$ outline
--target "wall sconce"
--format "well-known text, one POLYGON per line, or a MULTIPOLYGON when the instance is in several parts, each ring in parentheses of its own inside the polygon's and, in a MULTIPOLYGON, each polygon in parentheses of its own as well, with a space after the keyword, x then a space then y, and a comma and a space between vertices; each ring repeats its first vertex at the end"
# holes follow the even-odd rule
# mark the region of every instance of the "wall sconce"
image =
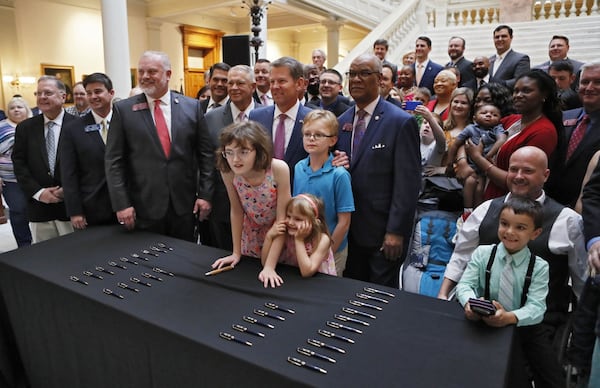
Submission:
POLYGON ((11 75, 3 75, 2 78, 3 82, 6 83, 10 84, 11 87, 18 90, 22 87, 26 87, 26 86, 34 84, 36 82, 36 78, 35 77, 31 77, 23 76, 19 77, 18 75, 13 76, 11 75))

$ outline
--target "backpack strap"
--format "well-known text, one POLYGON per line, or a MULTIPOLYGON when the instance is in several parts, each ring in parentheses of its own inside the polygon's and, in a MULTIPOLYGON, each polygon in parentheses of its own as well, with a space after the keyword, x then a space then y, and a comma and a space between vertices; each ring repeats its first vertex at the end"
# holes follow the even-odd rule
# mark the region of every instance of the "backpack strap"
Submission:
POLYGON ((494 245, 489 258, 485 273, 484 299, 489 300, 490 300, 489 290, 490 288, 491 269, 494 261, 497 249, 497 245, 495 243, 494 245))
POLYGON ((532 252, 530 258, 525 278, 524 283, 521 299, 521 308, 525 305, 527 298, 528 291, 532 281, 532 275, 535 263, 535 256, 532 252))

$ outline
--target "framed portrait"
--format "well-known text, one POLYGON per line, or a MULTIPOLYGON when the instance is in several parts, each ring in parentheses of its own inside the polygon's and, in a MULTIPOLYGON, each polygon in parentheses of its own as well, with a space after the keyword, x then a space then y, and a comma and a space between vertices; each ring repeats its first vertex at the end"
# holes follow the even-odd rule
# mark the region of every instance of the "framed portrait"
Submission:
POLYGON ((54 76, 61 80, 65 84, 66 90, 66 99, 65 103, 69 104, 73 102, 73 96, 72 92, 74 81, 74 66, 68 66, 45 64, 41 63, 41 74, 54 76))

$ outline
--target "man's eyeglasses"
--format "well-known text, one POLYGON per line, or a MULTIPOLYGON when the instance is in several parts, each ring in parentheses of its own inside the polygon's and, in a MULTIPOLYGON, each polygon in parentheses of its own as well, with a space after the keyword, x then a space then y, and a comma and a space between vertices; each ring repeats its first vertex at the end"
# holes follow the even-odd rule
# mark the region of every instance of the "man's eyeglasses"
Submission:
POLYGON ((373 71, 363 70, 358 72, 354 71, 349 71, 345 73, 347 77, 352 78, 356 77, 357 76, 361 78, 362 79, 366 78, 372 74, 380 73, 377 71, 373 71))
POLYGON ((304 139, 311 139, 320 140, 324 138, 329 138, 335 136, 333 135, 328 135, 320 133, 304 133, 303 136, 304 139))
POLYGON ((340 83, 340 82, 332 80, 322 79, 321 81, 320 79, 320 84, 325 85, 339 85, 340 83))
POLYGON ((240 150, 226 150, 221 153, 223 158, 228 159, 234 159, 237 155, 240 159, 244 159, 248 157, 255 149, 250 149, 244 148, 240 150))

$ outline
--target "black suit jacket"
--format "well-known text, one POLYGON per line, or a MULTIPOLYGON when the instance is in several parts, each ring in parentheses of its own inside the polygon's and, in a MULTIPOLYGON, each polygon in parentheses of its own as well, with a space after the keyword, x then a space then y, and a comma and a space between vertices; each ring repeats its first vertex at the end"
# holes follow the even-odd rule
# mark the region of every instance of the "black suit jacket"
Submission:
POLYGON ((81 118, 70 122, 62 128, 61 165, 61 174, 65 198, 67 216, 85 215, 88 225, 95 225, 117 222, 111 204, 104 167, 105 146, 100 133, 100 126, 96 124, 93 114, 91 112, 81 118))
POLYGON ((207 99, 200 101, 200 107, 203 113, 206 113, 210 99, 208 97, 207 99))
POLYGON ((171 103, 171 149, 169 159, 164 154, 145 93, 115 103, 107 141, 105 166, 108 186, 113 208, 117 211, 133 206, 139 219, 158 220, 166 216, 170 203, 178 216, 192 213, 196 197, 211 201, 213 189, 214 154, 204 116, 200 108, 199 101, 177 94, 170 93, 171 103))
POLYGON ((323 102, 321 100, 321 106, 318 108, 331 111, 337 117, 338 117, 351 107, 351 106, 343 101, 347 98, 337 95, 336 100, 333 104, 327 106, 323 106, 323 102))
MULTIPOLYGON (((530 70, 530 60, 528 55, 511 50, 506 56, 500 65, 500 66, 493 74, 490 78, 490 82, 498 82, 505 85, 511 89, 513 88, 517 78, 526 73, 530 70)), ((490 62, 490 73, 494 67, 494 63, 497 57, 495 54, 489 58, 490 62)))
POLYGON ((577 119, 581 116, 583 109, 579 108, 563 112, 563 123, 565 127, 565 140, 563 143, 563 148, 559 154, 563 158, 551 168, 551 173, 549 179, 545 185, 545 190, 549 196, 565 206, 574 207, 579 196, 583 179, 587 170, 588 165, 595 152, 600 150, 600 111, 590 115, 591 119, 584 137, 569 159, 565 160, 567 147, 572 134, 577 125, 577 119))
POLYGON ((46 204, 33 199, 33 195, 43 188, 58 186, 62 186, 60 170, 61 166, 60 150, 62 146, 62 131, 75 117, 65 112, 58 144, 54 177, 50 174, 47 155, 44 129, 44 115, 37 115, 22 122, 16 127, 15 142, 12 155, 14 170, 17 180, 27 199, 28 218, 32 222, 42 222, 54 220, 68 221, 64 202, 53 204, 46 204))
POLYGON ((466 85, 464 84, 476 78, 473 72, 472 62, 463 57, 454 65, 458 68, 460 73, 461 81, 458 86, 462 87, 466 85))

